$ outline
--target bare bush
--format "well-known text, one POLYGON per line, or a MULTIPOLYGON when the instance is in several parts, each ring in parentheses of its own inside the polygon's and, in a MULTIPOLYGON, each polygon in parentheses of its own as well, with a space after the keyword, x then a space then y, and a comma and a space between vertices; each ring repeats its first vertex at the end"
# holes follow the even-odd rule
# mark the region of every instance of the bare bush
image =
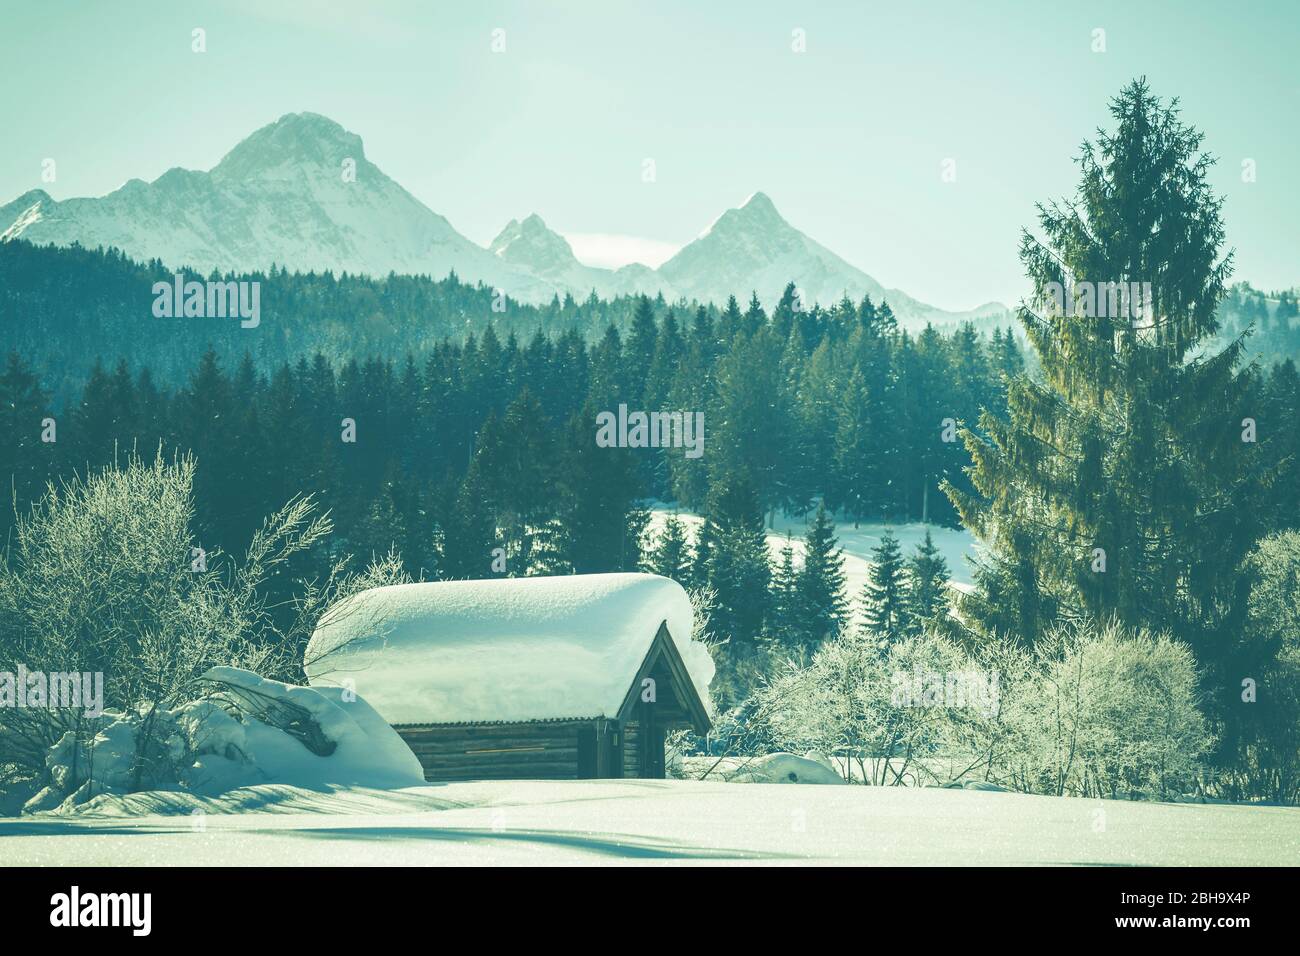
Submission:
MULTIPOLYGON (((166 460, 159 454, 151 463, 137 459, 50 487, 27 515, 19 515, 11 545, 0 564, 0 671, 84 672, 104 674, 104 707, 140 716, 136 785, 154 776, 154 714, 203 694, 198 678, 212 666, 229 665, 292 682, 301 678, 301 650, 324 609, 358 589, 403 579, 393 561, 379 561, 362 574, 349 574, 342 558, 324 581, 304 582, 287 606, 275 603, 266 584, 294 556, 322 542, 333 530, 328 514, 319 514, 311 497, 297 497, 263 523, 240 560, 214 550, 201 555, 192 531, 194 459, 188 455, 166 460)), ((46 753, 69 733, 87 749, 101 723, 80 709, 0 708, 0 788, 17 781, 44 782, 46 753)))

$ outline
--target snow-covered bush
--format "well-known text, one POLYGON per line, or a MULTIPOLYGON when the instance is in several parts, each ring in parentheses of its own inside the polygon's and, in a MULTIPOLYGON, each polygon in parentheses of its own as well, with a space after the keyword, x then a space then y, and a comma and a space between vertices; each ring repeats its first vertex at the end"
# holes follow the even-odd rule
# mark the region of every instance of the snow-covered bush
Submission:
POLYGON ((846 775, 879 784, 938 782, 927 759, 944 749, 969 702, 945 700, 929 694, 936 686, 930 675, 962 675, 971 672, 970 660, 956 646, 937 635, 916 635, 883 645, 876 636, 848 630, 821 645, 807 665, 791 663, 756 693, 755 717, 774 746, 796 752, 813 750, 842 755, 846 775))
POLYGON ((1008 641, 991 641, 969 649, 968 663, 975 673, 996 676, 996 693, 986 706, 951 710, 948 714, 945 747, 953 761, 947 775, 949 783, 967 786, 986 785, 1006 775, 1006 761, 1016 751, 1020 730, 1015 721, 1020 698, 1031 689, 1037 676, 1037 668, 1031 655, 1017 643, 1008 641))
POLYGON ((971 783, 1062 795, 1169 798, 1194 788, 1211 737, 1198 706, 1196 669, 1190 649, 1168 638, 1129 633, 1116 625, 1059 626, 1033 656, 1011 643, 993 643, 967 650, 933 633, 882 644, 871 635, 847 632, 821 646, 807 665, 790 664, 755 695, 751 722, 758 724, 771 748, 798 752, 817 750, 839 756, 844 775, 878 784, 971 783))
MULTIPOLYGON (((396 579, 391 562, 361 576, 348 576, 340 565, 325 583, 303 586, 285 608, 284 596, 270 597, 268 583, 294 555, 322 541, 332 528, 327 517, 316 515, 311 499, 296 499, 266 521, 238 562, 212 548, 205 553, 193 533, 195 461, 187 455, 168 462, 159 454, 151 464, 136 459, 51 487, 29 513, 20 516, 0 563, 0 672, 102 674, 103 707, 130 716, 137 753, 129 788, 157 775, 151 764, 162 759, 158 736, 167 733, 160 716, 198 695, 197 680, 210 666, 232 665, 275 677, 298 680, 301 650, 325 607, 348 592, 396 579)), ((71 733, 80 750, 87 749, 106 727, 81 708, 19 707, 0 707, 0 789, 41 787, 53 782, 46 761, 48 751, 71 733)))
POLYGON ((1210 748, 1211 737, 1198 706, 1197 675, 1191 650, 1168 637, 1129 632, 1116 623, 1100 625, 1087 622, 1058 626, 1044 642, 1036 675, 1009 702, 1008 720, 1015 730, 1015 746, 1005 759, 1010 783, 1020 789, 1054 794, 1133 798, 1170 798, 1196 787, 1201 758, 1210 748))

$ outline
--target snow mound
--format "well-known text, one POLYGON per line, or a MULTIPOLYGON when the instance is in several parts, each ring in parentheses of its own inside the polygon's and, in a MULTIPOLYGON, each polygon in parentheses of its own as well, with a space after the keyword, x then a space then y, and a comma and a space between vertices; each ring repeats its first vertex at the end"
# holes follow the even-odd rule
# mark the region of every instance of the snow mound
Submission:
POLYGON ((810 759, 783 752, 779 752, 757 757, 734 776, 728 778, 728 782, 737 783, 797 784, 822 784, 827 785, 846 784, 845 780, 830 767, 814 759, 810 759))
POLYGON ((677 582, 651 574, 619 573, 396 585, 365 591, 335 606, 322 619, 306 650, 304 668, 313 687, 356 686, 384 719, 394 724, 537 720, 564 717, 615 717, 663 621, 700 697, 709 709, 708 686, 715 670, 707 648, 692 637, 693 613, 688 595, 677 582))
POLYGON ((974 780, 970 781, 958 781, 943 785, 948 789, 960 789, 977 791, 998 792, 1013 792, 1008 788, 989 781, 983 781, 974 780))
POLYGON ((264 772, 264 781, 305 786, 343 784, 383 788, 425 784, 422 767, 412 750, 367 702, 347 689, 335 687, 302 687, 283 684, 233 667, 210 668, 203 679, 221 684, 231 696, 253 710, 260 702, 273 708, 284 703, 306 710, 323 735, 328 755, 318 755, 293 736, 276 727, 256 720, 244 722, 244 738, 247 750, 264 772))
POLYGON ((828 756, 821 752, 816 750, 809 750, 802 756, 806 760, 810 760, 819 764, 834 772, 838 773, 834 764, 828 756))
POLYGON ((364 701, 339 688, 295 687, 232 667, 216 667, 202 676, 217 689, 211 696, 175 707, 126 712, 105 710, 88 743, 69 731, 50 749, 45 760, 51 783, 24 804, 25 813, 75 808, 97 798, 143 791, 165 791, 197 797, 215 797, 240 788, 269 784, 317 790, 341 786, 393 789, 425 784, 420 762, 392 728, 364 701))

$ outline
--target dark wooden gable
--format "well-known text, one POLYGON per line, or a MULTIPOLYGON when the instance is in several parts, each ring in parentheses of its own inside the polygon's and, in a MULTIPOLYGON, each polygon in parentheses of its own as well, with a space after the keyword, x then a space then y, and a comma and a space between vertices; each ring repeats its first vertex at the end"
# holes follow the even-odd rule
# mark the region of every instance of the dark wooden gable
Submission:
POLYGON ((656 695, 664 701, 665 691, 670 695, 669 699, 681 709, 686 720, 698 734, 706 734, 711 726, 710 718, 670 634, 666 620, 661 623, 654 640, 644 659, 618 712, 617 719, 622 722, 635 719, 641 699, 643 681, 648 677, 656 680, 656 695), (669 687, 662 687, 662 675, 669 677, 669 687))

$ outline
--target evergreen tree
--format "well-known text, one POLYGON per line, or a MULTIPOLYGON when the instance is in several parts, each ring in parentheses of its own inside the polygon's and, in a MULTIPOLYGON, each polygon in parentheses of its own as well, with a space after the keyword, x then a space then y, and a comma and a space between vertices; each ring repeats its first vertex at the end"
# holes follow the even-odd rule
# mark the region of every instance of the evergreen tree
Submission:
POLYGON ((443 559, 439 574, 445 580, 476 579, 510 575, 512 571, 507 560, 504 571, 494 569, 494 549, 499 547, 495 524, 488 507, 486 490, 480 474, 480 465, 477 457, 471 464, 462 482, 445 490, 439 544, 443 559))
POLYGON ((1215 353, 1201 348, 1217 331, 1216 311, 1231 262, 1218 256, 1223 240, 1221 204, 1206 180, 1212 159, 1200 152, 1201 136, 1138 80, 1126 87, 1110 106, 1117 127, 1082 148, 1077 198, 1039 207, 1043 241, 1025 231, 1020 255, 1035 285, 1035 299, 1019 313, 1041 367, 1041 377, 1018 376, 1009 386, 1007 420, 986 413, 964 439, 972 458, 973 494, 947 488, 965 523, 988 545, 993 559, 979 574, 976 599, 960 603, 968 622, 982 629, 1005 628, 1031 644, 1062 607, 1170 634, 1190 643, 1204 665, 1221 674, 1210 683, 1222 703, 1234 689, 1222 676, 1223 654, 1242 596, 1235 570, 1260 533, 1259 445, 1241 441, 1249 377, 1239 370, 1240 340, 1215 353), (1085 296, 1089 288, 1108 283, 1150 282, 1152 294, 1140 312, 1117 316, 1085 296), (1059 307, 1065 289, 1076 293, 1073 310, 1059 307))
POLYGON ((893 312, 887 301, 883 299, 876 313, 876 320, 878 327, 882 334, 889 335, 895 334, 898 330, 898 324, 893 312))
POLYGON ((695 590, 699 590, 710 587, 710 572, 717 528, 712 522, 707 519, 699 526, 691 556, 689 572, 690 587, 695 590))
POLYGON ((751 337, 767 326, 767 316, 761 305, 756 292, 752 292, 749 304, 741 322, 740 329, 744 336, 751 337))
POLYGON ((1005 402, 1006 383, 1024 372, 1024 359, 1015 337, 1014 330, 1008 327, 1003 334, 996 331, 993 339, 990 359, 993 370, 998 377, 999 392, 1005 402))
POLYGON ((805 399, 804 371, 808 358, 801 329, 796 325, 791 330, 781 357, 781 393, 778 403, 786 429, 787 448, 784 462, 776 469, 775 492, 778 504, 788 512, 802 516, 807 514, 813 498, 820 489, 824 474, 815 469, 815 456, 819 449, 820 436, 816 423, 809 420, 809 405, 805 399))
POLYGON ((907 620, 907 573, 897 538, 887 530, 882 533, 880 544, 872 550, 873 558, 863 596, 864 618, 867 632, 888 643, 896 640, 904 634, 907 620))
POLYGON ((393 482, 387 482, 379 494, 372 499, 364 515, 357 524, 349 542, 352 549, 367 564, 374 559, 381 558, 391 551, 400 551, 406 536, 406 526, 394 500, 395 489, 393 482))
POLYGON ((907 626, 911 633, 920 633, 927 623, 947 610, 947 591, 950 572, 945 559, 933 542, 931 532, 927 528, 924 540, 908 562, 907 626))
POLYGON ((881 331, 878 324, 878 311, 869 294, 864 296, 856 312, 860 326, 877 334, 881 331))
POLYGON ((643 570, 663 576, 688 586, 691 582, 691 552, 685 524, 675 515, 670 515, 665 518, 663 526, 652 545, 647 551, 642 562, 643 570))
POLYGON ((1268 512, 1275 526, 1283 528, 1300 528, 1300 496, 1295 492, 1300 486, 1300 428, 1295 427, 1300 418, 1300 375, 1293 360, 1288 359, 1274 366, 1258 402, 1264 410, 1257 425, 1264 433, 1260 439, 1267 447, 1269 460, 1278 463, 1269 496, 1268 512))
POLYGON ((810 476, 809 487, 818 488, 833 506, 836 501, 834 483, 834 468, 838 412, 844 399, 842 382, 843 372, 837 349, 828 337, 822 341, 804 364, 794 414, 794 424, 802 436, 802 446, 807 459, 804 465, 810 476))
POLYGON ((796 312, 801 310, 801 305, 798 301, 798 292, 795 282, 790 282, 786 286, 780 299, 772 314, 771 324, 777 338, 782 341, 786 340, 795 326, 796 312))
POLYGON ((873 490, 879 483, 876 459, 872 445, 871 426, 872 403, 865 377, 860 368, 854 368, 848 376, 842 402, 837 411, 833 450, 833 467, 827 477, 826 497, 835 509, 847 512, 855 527, 872 511, 873 490))
MULTIPOLYGON (((670 398, 675 378, 681 368, 685 347, 674 312, 670 308, 659 328, 645 386, 643 408, 647 411, 671 411, 670 398)), ((645 456, 646 466, 641 471, 648 495, 658 498, 671 498, 671 450, 661 447, 645 456)))
POLYGON ((710 478, 713 484, 723 483, 740 476, 756 494, 763 512, 775 509, 783 497, 783 478, 789 457, 792 423, 790 398, 781 374, 781 354, 769 329, 763 328, 752 336, 739 336, 733 341, 731 350, 720 362, 717 374, 718 399, 711 415, 706 416, 710 478))
POLYGON ((78 449, 89 467, 97 468, 112 461, 114 448, 121 438, 117 416, 112 399, 112 382, 101 361, 97 358, 82 391, 81 400, 75 407, 72 419, 73 428, 68 430, 76 435, 78 449))
POLYGON ((762 632, 768 609, 771 570, 767 551, 762 512, 753 489, 744 478, 722 480, 710 496, 702 541, 706 541, 708 585, 714 589, 717 603, 711 620, 716 633, 730 639, 734 649, 752 647, 762 632))
POLYGON ((788 539, 772 572, 771 589, 771 604, 767 630, 768 637, 785 648, 798 648, 804 645, 804 633, 801 625, 803 617, 800 599, 797 588, 797 572, 794 562, 793 548, 788 539))
POLYGON ((649 515, 635 503, 640 495, 635 449, 599 447, 595 442, 597 406, 590 402, 567 423, 559 470, 559 485, 563 498, 561 522, 568 539, 567 554, 575 574, 635 570, 641 562, 640 541, 649 515))
POLYGON ((731 295, 719 319, 718 326, 718 333, 721 342, 729 343, 737 334, 741 332, 744 319, 735 296, 731 295))
POLYGON ((642 407, 649 382, 649 373, 654 358, 659 332, 652 303, 646 295, 637 296, 625 351, 625 366, 624 381, 628 383, 629 389, 625 399, 632 408, 642 407))
POLYGON ((493 490, 491 498, 496 507, 496 525, 507 549, 513 574, 526 575, 542 573, 555 565, 555 536, 550 524, 554 517, 554 482, 557 471, 553 444, 546 432, 544 414, 535 397, 525 388, 508 406, 498 427, 485 431, 482 449, 482 475, 493 490))
POLYGON ((819 504, 814 520, 805 537, 804 558, 796 577, 795 587, 800 618, 798 626, 806 644, 810 649, 837 633, 848 617, 844 594, 845 576, 843 568, 843 552, 838 548, 833 523, 823 504, 819 504))
POLYGON ((589 395, 596 403, 599 410, 615 411, 621 402, 635 408, 638 399, 630 399, 631 389, 625 376, 622 341, 616 328, 611 323, 606 328, 600 343, 593 351, 591 358, 591 381, 589 395))

